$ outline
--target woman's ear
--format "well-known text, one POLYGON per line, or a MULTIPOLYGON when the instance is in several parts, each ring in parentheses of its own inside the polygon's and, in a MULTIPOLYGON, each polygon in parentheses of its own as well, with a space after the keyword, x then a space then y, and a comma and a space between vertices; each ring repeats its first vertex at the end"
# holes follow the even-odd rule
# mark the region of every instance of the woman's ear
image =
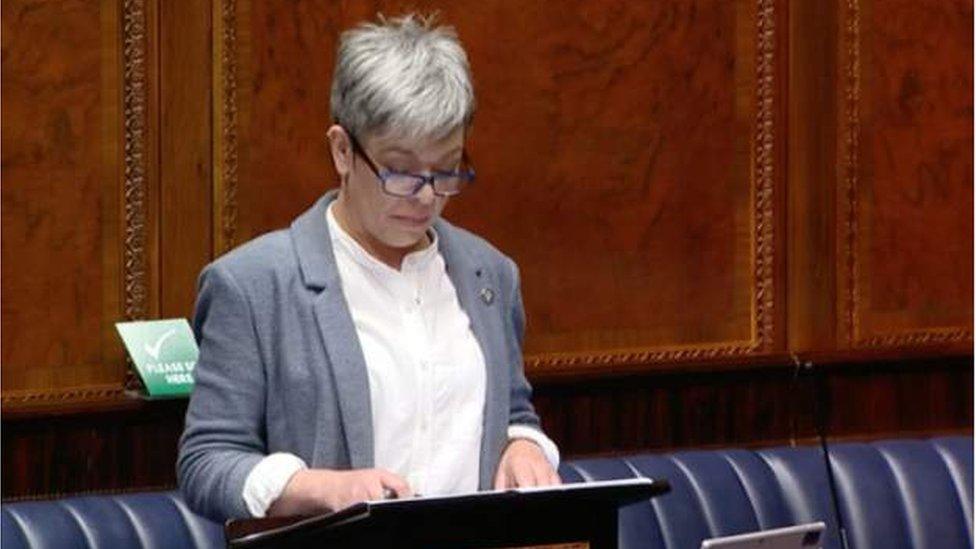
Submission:
POLYGON ((353 160, 353 153, 351 141, 347 133, 341 126, 334 124, 327 131, 326 136, 329 143, 329 147, 335 170, 339 177, 340 182, 344 182, 351 171, 353 160))

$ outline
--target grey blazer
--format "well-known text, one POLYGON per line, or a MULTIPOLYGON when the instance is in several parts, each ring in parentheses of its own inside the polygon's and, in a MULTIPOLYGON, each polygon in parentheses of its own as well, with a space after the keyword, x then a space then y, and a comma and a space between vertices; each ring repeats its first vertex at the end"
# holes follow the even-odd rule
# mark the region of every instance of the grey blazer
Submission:
MULTIPOLYGON (((237 248, 209 265, 201 273, 193 327, 201 350, 178 457, 178 482, 192 509, 216 520, 249 516, 241 495, 247 474, 264 456, 276 452, 293 452, 313 468, 372 468, 374 456, 370 398, 365 362, 342 290, 326 221, 326 207, 336 196, 330 191, 287 229, 267 234, 237 248)), ((441 219, 435 223, 441 254, 486 360, 487 381, 479 480, 481 489, 490 488, 511 423, 539 427, 539 421, 530 402, 531 389, 523 373, 521 348, 524 329, 524 317, 516 264, 482 239, 441 219)))

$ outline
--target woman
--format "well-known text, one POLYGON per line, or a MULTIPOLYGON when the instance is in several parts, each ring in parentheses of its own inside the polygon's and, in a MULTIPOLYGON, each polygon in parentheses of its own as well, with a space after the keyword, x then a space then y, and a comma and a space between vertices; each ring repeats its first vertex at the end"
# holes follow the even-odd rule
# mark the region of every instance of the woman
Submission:
POLYGON ((540 430, 522 367, 521 348, 524 320, 517 269, 513 262, 483 240, 439 218, 445 204, 474 178, 463 147, 475 109, 467 57, 452 30, 408 16, 359 26, 341 37, 331 92, 332 125, 326 134, 341 188, 327 194, 287 229, 259 237, 215 261, 202 272, 194 326, 201 350, 178 461, 180 486, 194 510, 216 519, 316 513, 339 509, 362 500, 457 493, 484 489, 557 484, 558 450, 540 430))

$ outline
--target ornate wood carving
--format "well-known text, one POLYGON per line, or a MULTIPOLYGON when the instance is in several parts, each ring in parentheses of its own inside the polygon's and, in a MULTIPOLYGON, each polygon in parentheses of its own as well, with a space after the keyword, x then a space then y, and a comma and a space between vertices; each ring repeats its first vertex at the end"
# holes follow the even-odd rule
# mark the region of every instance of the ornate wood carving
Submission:
POLYGON ((935 329, 887 335, 865 337, 859 338, 856 342, 857 347, 891 347, 936 345, 972 342, 973 335, 970 330, 960 328, 941 330, 935 329))
POLYGON ((757 97, 756 133, 754 171, 755 191, 755 288, 755 312, 756 332, 752 350, 768 350, 772 349, 774 324, 773 311, 775 306, 774 291, 774 207, 773 201, 775 156, 774 114, 775 98, 775 13, 773 0, 758 0, 757 21, 756 75, 757 97))
POLYGON ((148 308, 146 237, 146 178, 148 157, 147 136, 147 28, 145 0, 125 0, 123 7, 123 100, 124 134, 124 176, 123 187, 124 221, 123 265, 124 287, 124 317, 128 320, 145 318, 148 308))
POLYGON ((842 319, 849 344, 853 343, 858 331, 856 308, 858 300, 858 287, 857 283, 858 269, 856 249, 857 219, 857 187, 859 156, 860 48, 860 11, 859 0, 846 0, 847 15, 844 19, 844 41, 847 64, 844 68, 844 130, 843 134, 844 150, 843 159, 844 163, 842 196, 846 197, 842 214, 844 219, 845 235, 843 245, 847 283, 847 291, 845 297, 845 312, 842 319))
POLYGON ((725 345, 710 347, 692 347, 681 349, 649 350, 641 350, 626 352, 530 355, 525 358, 525 368, 535 371, 559 369, 573 369, 574 371, 597 370, 608 367, 644 364, 699 361, 746 355, 756 349, 756 344, 752 342, 744 342, 739 345, 725 345))
MULTIPOLYGON (((123 133, 124 169, 123 192, 124 225, 123 242, 123 267, 124 319, 133 320, 146 318, 148 313, 147 251, 147 179, 149 156, 147 142, 148 121, 147 58, 147 16, 145 0, 125 0, 123 7, 123 133)), ((139 386, 130 360, 125 358, 128 366, 122 385, 114 389, 111 396, 121 396, 125 389, 139 386)))
POLYGON ((238 69, 237 26, 237 11, 236 0, 221 0, 219 45, 220 49, 220 96, 218 130, 221 161, 216 170, 220 178, 219 191, 220 241, 219 251, 226 251, 236 244, 238 157, 238 114, 237 73, 238 69))
POLYGON ((122 385, 116 384, 103 385, 51 390, 3 392, 0 402, 5 409, 28 407, 40 405, 82 401, 121 399, 124 395, 124 389, 122 385))

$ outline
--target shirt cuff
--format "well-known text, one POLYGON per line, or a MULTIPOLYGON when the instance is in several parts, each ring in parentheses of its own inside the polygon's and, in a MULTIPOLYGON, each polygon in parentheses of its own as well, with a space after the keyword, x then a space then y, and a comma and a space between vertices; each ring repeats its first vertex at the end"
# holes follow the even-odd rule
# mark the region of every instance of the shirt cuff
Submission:
POLYGON ((245 481, 242 495, 248 511, 256 518, 264 518, 268 509, 281 495, 293 475, 300 470, 306 469, 307 465, 301 458, 289 453, 274 453, 263 458, 250 472, 245 481))
POLYGON ((547 460, 552 465, 553 469, 558 471, 560 460, 560 456, 558 448, 552 440, 540 430, 526 425, 510 425, 508 428, 508 439, 527 439, 537 444, 542 450, 547 460))

